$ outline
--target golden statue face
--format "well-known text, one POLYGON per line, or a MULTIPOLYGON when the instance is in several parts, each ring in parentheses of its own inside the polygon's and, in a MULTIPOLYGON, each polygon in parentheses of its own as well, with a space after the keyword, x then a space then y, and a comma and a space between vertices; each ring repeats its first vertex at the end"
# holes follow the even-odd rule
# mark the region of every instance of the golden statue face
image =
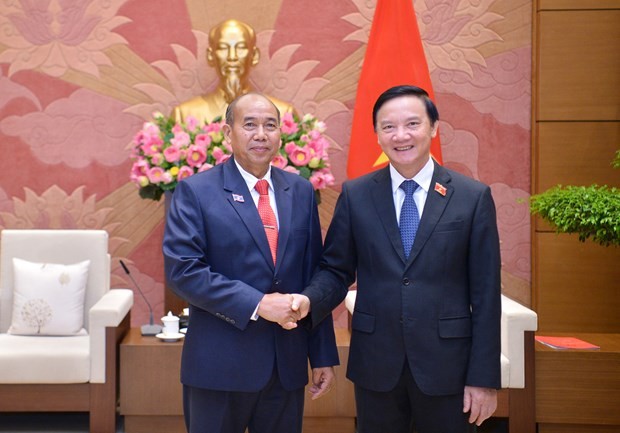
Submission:
POLYGON ((255 44, 255 39, 246 25, 235 20, 230 20, 223 23, 212 32, 210 36, 210 45, 207 51, 207 57, 209 64, 215 68, 220 78, 224 78, 231 76, 237 76, 242 82, 246 79, 252 66, 257 65, 259 58, 259 51, 255 44))

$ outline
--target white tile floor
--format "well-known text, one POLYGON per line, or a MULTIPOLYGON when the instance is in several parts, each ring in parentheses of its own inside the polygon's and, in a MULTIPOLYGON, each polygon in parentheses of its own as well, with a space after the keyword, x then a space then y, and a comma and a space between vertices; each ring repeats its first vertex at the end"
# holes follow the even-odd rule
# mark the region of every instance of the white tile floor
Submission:
MULTIPOLYGON (((89 421, 87 413, 24 413, 16 414, 12 413, 10 414, 0 414, 0 433, 88 433, 89 421)), ((118 418, 117 433, 124 433, 122 416, 118 418)))

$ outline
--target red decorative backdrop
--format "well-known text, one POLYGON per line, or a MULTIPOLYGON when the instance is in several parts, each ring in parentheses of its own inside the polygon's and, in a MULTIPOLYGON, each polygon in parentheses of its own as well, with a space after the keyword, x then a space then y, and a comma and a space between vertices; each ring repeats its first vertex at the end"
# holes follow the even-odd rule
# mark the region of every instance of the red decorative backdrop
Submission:
MULTIPOLYGON (((252 0, 107 0, 64 0, 16 1, 0 3, 0 195, 0 228, 104 228, 110 233, 113 262, 113 286, 131 287, 117 261, 123 258, 155 309, 157 318, 163 313, 164 289, 161 248, 163 225, 163 204, 139 199, 135 186, 128 181, 130 165, 128 145, 139 127, 156 109, 165 113, 178 103, 212 88, 217 76, 206 64, 205 53, 208 29, 224 19, 235 18, 249 23, 256 30, 262 58, 250 77, 256 88, 293 103, 300 113, 313 113, 327 123, 327 134, 332 142, 331 161, 337 184, 322 203, 323 225, 327 225, 335 196, 346 177, 346 158, 357 83, 375 3, 367 0, 252 0)), ((503 261, 504 292, 529 304, 530 258, 530 222, 527 206, 517 200, 528 196, 530 189, 531 0, 416 0, 414 4, 441 116, 440 128, 444 164, 491 185, 497 203, 503 261)), ((137 296, 132 317, 134 325, 147 321, 146 304, 137 296)), ((346 326, 345 314, 338 309, 337 326, 346 326)))

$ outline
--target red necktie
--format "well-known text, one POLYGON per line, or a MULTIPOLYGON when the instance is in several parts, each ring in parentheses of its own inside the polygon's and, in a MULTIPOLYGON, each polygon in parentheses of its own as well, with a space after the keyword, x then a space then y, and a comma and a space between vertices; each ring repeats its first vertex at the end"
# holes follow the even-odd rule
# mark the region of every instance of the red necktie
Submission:
POLYGON ((277 220, 272 208, 271 209, 268 191, 269 185, 267 181, 263 179, 258 181, 255 186, 255 189, 259 192, 258 211, 264 227, 269 244, 273 260, 275 265, 276 260, 278 237, 277 220))

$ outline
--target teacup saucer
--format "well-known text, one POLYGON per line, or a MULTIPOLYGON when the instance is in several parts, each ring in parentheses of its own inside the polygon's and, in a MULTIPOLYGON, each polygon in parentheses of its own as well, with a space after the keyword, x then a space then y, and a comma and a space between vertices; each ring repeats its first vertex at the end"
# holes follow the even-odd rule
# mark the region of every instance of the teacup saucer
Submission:
POLYGON ((185 335, 181 333, 172 334, 168 334, 160 333, 156 335, 155 336, 165 342, 174 342, 179 340, 185 337, 185 335))

